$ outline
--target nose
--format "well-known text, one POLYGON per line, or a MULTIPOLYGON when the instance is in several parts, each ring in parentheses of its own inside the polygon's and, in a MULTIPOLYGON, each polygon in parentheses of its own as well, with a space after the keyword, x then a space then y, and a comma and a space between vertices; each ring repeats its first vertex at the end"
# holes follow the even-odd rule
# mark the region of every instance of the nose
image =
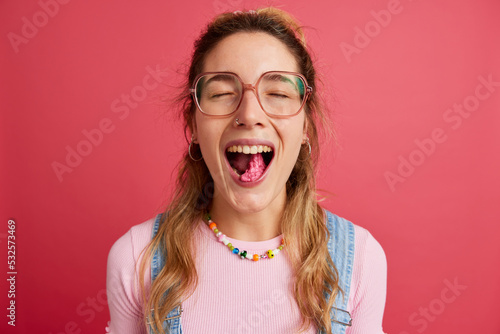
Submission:
POLYGON ((255 88, 251 85, 244 85, 242 93, 243 94, 241 102, 236 112, 235 117, 238 119, 237 126, 244 126, 250 128, 252 128, 257 125, 262 125, 265 120, 266 115, 261 106, 259 102, 255 88))

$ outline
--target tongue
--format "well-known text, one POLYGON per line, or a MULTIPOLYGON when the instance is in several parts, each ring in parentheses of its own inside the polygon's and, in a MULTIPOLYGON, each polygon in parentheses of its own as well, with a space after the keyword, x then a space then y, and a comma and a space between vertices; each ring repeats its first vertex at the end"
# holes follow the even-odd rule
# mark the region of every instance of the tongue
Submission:
MULTIPOLYGON (((249 161, 243 158, 242 160, 246 160, 248 168, 245 171, 243 175, 241 175, 240 180, 244 182, 252 182, 258 180, 263 174, 265 170, 266 166, 263 159, 262 154, 258 153, 259 154, 254 154, 250 155, 249 161)), ((243 163, 245 161, 239 161, 243 163)), ((246 168, 241 168, 243 170, 246 168)), ((249 155, 244 155, 247 156, 249 155)))

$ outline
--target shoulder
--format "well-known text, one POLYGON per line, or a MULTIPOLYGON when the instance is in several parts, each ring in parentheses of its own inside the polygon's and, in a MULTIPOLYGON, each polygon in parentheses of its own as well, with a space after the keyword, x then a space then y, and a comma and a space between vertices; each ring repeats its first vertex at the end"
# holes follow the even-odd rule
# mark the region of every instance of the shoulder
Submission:
POLYGON ((351 329, 353 333, 375 333, 380 334, 384 333, 382 324, 387 292, 387 262, 385 253, 381 245, 372 235, 369 231, 362 227, 355 225, 355 233, 356 237, 354 265, 351 280, 351 290, 348 302, 348 309, 352 311, 353 325, 351 329))
POLYGON ((330 213, 329 227, 334 233, 342 235, 342 230, 345 230, 343 235, 353 236, 354 244, 351 281, 347 309, 351 311, 351 316, 353 320, 353 325, 350 330, 354 333, 383 333, 382 326, 382 321, 385 305, 387 286, 387 262, 385 253, 381 245, 368 230, 345 219, 337 216, 330 213), (347 230, 350 234, 345 234, 347 230))
POLYGON ((354 224, 348 220, 333 213, 327 210, 324 210, 326 217, 327 227, 331 234, 333 232, 337 232, 344 230, 352 230, 354 224))
MULTIPOLYGON (((110 304, 125 307, 122 305, 138 305, 138 281, 140 269, 139 266, 142 252, 150 241, 154 219, 150 219, 143 223, 136 225, 131 228, 115 242, 109 251, 107 265, 107 280, 108 297, 110 304)), ((149 275, 145 275, 145 280, 149 283, 149 275)))
POLYGON ((110 250, 108 259, 123 259, 124 256, 132 256, 133 260, 137 260, 141 252, 148 244, 151 238, 153 225, 154 223, 154 217, 142 223, 132 227, 124 234, 117 240, 114 243, 110 250))
POLYGON ((387 288, 387 262, 386 255, 381 245, 368 230, 358 225, 354 225, 355 235, 355 251, 352 276, 351 279, 351 292, 349 298, 349 308, 360 317, 366 320, 366 327, 371 322, 370 329, 374 333, 380 331, 385 304, 387 288), (377 327, 377 331, 372 329, 377 327))
MULTIPOLYGON (((148 244, 151 238, 154 218, 152 218, 131 228, 117 240, 114 243, 109 252, 107 266, 107 274, 106 281, 108 304, 111 320, 110 328, 111 332, 124 333, 145 333, 144 327, 141 321, 143 314, 142 308, 143 300, 139 284, 139 266, 141 258, 141 253, 148 244)), ((145 287, 149 285, 150 276, 145 274, 144 279, 145 287)), ((149 272, 148 268, 145 269, 149 272)))
POLYGON ((352 237, 354 242, 355 256, 355 261, 359 263, 360 258, 364 258, 368 257, 373 260, 374 259, 385 262, 386 261, 385 252, 380 244, 367 229, 355 224, 344 218, 325 210, 327 217, 327 225, 328 229, 332 235, 330 237, 331 239, 340 234, 346 237, 352 237))
POLYGON ((353 224, 355 233, 355 253, 358 258, 366 260, 370 262, 374 261, 379 264, 386 263, 386 256, 384 251, 381 245, 370 232, 366 229, 358 225, 353 224))
POLYGON ((329 246, 334 250, 344 250, 341 252, 337 252, 334 259, 338 261, 340 269, 350 271, 349 266, 352 271, 350 279, 350 285, 351 289, 349 301, 352 302, 364 294, 367 290, 376 289, 385 291, 386 287, 387 273, 387 261, 385 253, 381 245, 368 230, 358 225, 354 224, 348 220, 326 211, 328 218, 328 228, 330 232, 330 237, 329 246))

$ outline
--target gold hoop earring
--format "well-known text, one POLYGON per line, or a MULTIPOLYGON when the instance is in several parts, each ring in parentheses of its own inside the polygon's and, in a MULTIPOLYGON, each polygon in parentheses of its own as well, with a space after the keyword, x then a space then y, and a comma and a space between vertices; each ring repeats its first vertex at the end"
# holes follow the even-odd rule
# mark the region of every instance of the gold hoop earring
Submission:
POLYGON ((311 150, 312 152, 310 141, 309 143, 309 138, 307 138, 306 141, 308 145, 308 159, 311 155, 311 150))
POLYGON ((309 159, 311 156, 312 149, 310 144, 309 139, 310 138, 306 137, 306 142, 304 143, 308 145, 308 154, 307 158, 303 160, 298 160, 302 162, 303 162, 309 159))
POLYGON ((194 159, 191 153, 191 147, 194 139, 194 135, 193 134, 191 140, 189 144, 188 151, 189 156, 193 161, 197 162, 202 160, 203 158, 203 156, 202 156, 198 159, 194 159))

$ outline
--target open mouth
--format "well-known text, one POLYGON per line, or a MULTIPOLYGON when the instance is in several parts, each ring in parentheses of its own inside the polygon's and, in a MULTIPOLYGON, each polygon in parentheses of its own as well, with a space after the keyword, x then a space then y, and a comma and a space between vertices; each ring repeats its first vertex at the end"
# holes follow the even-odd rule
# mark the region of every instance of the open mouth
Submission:
POLYGON ((253 182, 260 179, 273 159, 274 153, 272 147, 265 145, 235 145, 227 147, 226 151, 226 156, 229 163, 233 170, 238 176, 240 181, 247 182, 253 182))

